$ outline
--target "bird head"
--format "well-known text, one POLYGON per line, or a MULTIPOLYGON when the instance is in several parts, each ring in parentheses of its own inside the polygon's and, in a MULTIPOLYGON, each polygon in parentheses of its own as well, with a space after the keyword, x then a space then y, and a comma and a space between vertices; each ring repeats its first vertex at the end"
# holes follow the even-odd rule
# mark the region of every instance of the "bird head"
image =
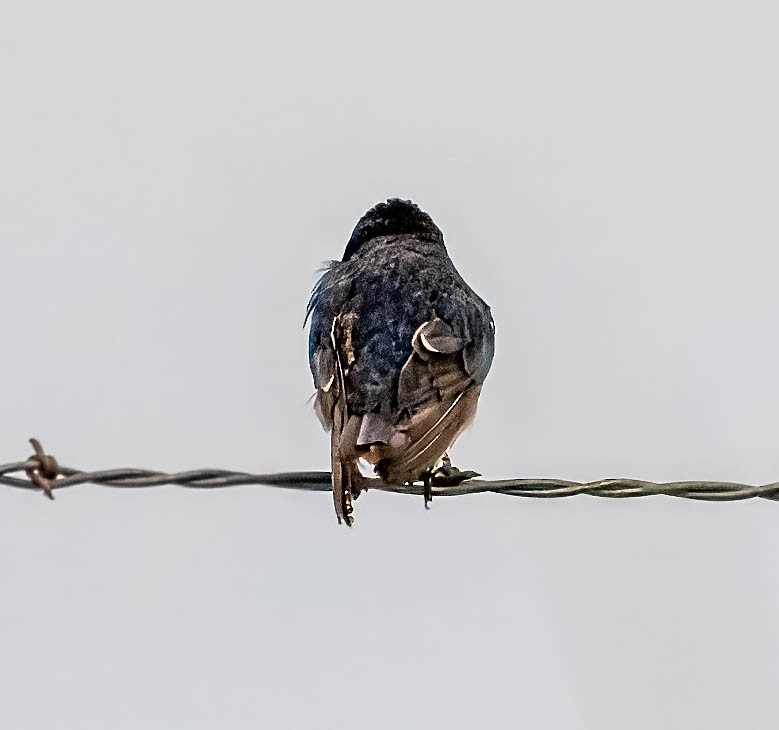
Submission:
POLYGON ((378 237, 398 235, 409 235, 420 239, 443 244, 443 235, 430 216, 424 212, 412 201, 393 198, 376 205, 364 214, 355 227, 344 252, 343 261, 350 259, 362 245, 378 237))

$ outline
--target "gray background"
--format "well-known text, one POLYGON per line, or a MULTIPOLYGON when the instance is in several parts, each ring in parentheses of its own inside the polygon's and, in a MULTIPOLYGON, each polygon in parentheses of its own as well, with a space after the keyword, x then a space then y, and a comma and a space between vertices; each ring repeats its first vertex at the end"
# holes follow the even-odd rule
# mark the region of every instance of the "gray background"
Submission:
MULTIPOLYGON (((494 308, 499 345, 475 427, 455 446, 455 463, 494 476, 701 478, 763 482, 779 479, 779 351, 776 344, 777 170, 779 166, 776 16, 758 2, 544 3, 343 3, 5 3, 0 24, 0 306, 4 349, 0 404, 0 463, 25 458, 31 434, 69 466, 147 466, 174 470, 206 466, 263 471, 328 467, 328 440, 311 412, 303 310, 322 260, 340 257, 351 228, 366 208, 393 194, 413 198, 440 223, 457 267, 494 308)), ((355 529, 337 528, 329 496, 253 487, 200 493, 168 487, 130 493, 88 486, 63 492, 53 504, 31 493, 0 489, 0 723, 3 728, 395 728, 399 727, 660 728, 775 728, 779 666, 779 506, 758 501, 717 505, 668 499, 535 501, 493 496, 438 499, 426 514, 420 499, 372 492, 358 501, 355 529)))

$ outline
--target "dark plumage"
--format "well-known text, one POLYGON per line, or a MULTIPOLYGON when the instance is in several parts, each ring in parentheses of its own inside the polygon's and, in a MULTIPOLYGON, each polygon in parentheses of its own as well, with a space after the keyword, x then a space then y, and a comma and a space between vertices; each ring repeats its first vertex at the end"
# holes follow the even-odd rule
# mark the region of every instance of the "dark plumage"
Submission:
POLYGON ((337 515, 351 525, 351 496, 357 496, 366 484, 357 467, 358 458, 368 459, 382 478, 395 483, 417 480, 430 473, 474 415, 480 389, 490 367, 494 349, 494 326, 488 306, 467 286, 448 257, 441 232, 429 216, 411 202, 393 198, 370 209, 356 225, 341 262, 332 262, 316 285, 307 309, 311 319, 309 343, 310 365, 317 389, 315 409, 325 428, 332 432, 332 464, 334 497, 337 515))

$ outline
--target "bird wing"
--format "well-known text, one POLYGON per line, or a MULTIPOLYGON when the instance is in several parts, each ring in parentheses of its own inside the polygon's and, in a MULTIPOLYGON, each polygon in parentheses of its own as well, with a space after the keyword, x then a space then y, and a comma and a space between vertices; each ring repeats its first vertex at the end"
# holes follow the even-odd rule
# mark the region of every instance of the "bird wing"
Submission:
POLYGON ((421 473, 435 464, 473 419, 482 382, 491 362, 492 348, 491 328, 474 339, 469 339, 464 327, 456 328, 437 317, 419 326, 413 336, 411 354, 401 370, 398 382, 398 406, 403 416, 394 427, 403 437, 402 445, 385 451, 385 458, 379 462, 379 471, 389 482, 417 480, 421 473))
POLYGON ((311 327, 309 335, 309 356, 310 366, 316 389, 314 408, 324 429, 331 430, 333 426, 334 409, 343 392, 342 374, 339 365, 335 339, 338 334, 337 320, 346 298, 349 283, 339 271, 338 262, 329 262, 313 290, 307 308, 305 322, 311 317, 311 327))
POLYGON ((359 495, 361 488, 361 479, 356 463, 354 428, 356 424, 354 416, 350 416, 346 394, 346 374, 354 359, 351 343, 351 330, 355 316, 339 315, 334 318, 331 325, 329 346, 315 348, 311 357, 311 364, 317 386, 315 401, 315 410, 323 426, 331 433, 331 462, 333 497, 335 509, 339 524, 343 519, 350 527, 353 521, 351 499, 359 495))

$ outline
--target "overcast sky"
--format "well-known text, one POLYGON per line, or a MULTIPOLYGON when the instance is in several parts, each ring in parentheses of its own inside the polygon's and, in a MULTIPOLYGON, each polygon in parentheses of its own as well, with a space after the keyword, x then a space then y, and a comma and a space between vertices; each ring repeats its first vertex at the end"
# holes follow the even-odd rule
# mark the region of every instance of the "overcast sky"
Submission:
MULTIPOLYGON (((451 453, 456 464, 492 477, 715 479, 763 483, 779 480, 779 347, 776 340, 779 130, 777 12, 770 2, 345 3, 11 2, 0 10, 0 304, 4 350, 0 400, 0 464, 24 459, 33 434, 65 465, 90 469, 131 466, 178 470, 209 466, 254 471, 328 469, 329 442, 311 410, 304 309, 322 261, 340 257, 353 225, 367 208, 391 195, 412 198, 440 224, 457 268, 494 309, 498 346, 476 423, 451 453)), ((357 502, 355 528, 337 527, 330 496, 253 487, 197 492, 168 487, 128 493, 84 485, 61 493, 53 504, 33 493, 0 489, 0 726, 13 730, 64 729, 515 727, 569 730, 776 728, 779 663, 779 505, 763 500, 714 505, 666 498, 533 500, 485 495, 437 499, 428 513, 419 498, 370 492, 357 502)))

